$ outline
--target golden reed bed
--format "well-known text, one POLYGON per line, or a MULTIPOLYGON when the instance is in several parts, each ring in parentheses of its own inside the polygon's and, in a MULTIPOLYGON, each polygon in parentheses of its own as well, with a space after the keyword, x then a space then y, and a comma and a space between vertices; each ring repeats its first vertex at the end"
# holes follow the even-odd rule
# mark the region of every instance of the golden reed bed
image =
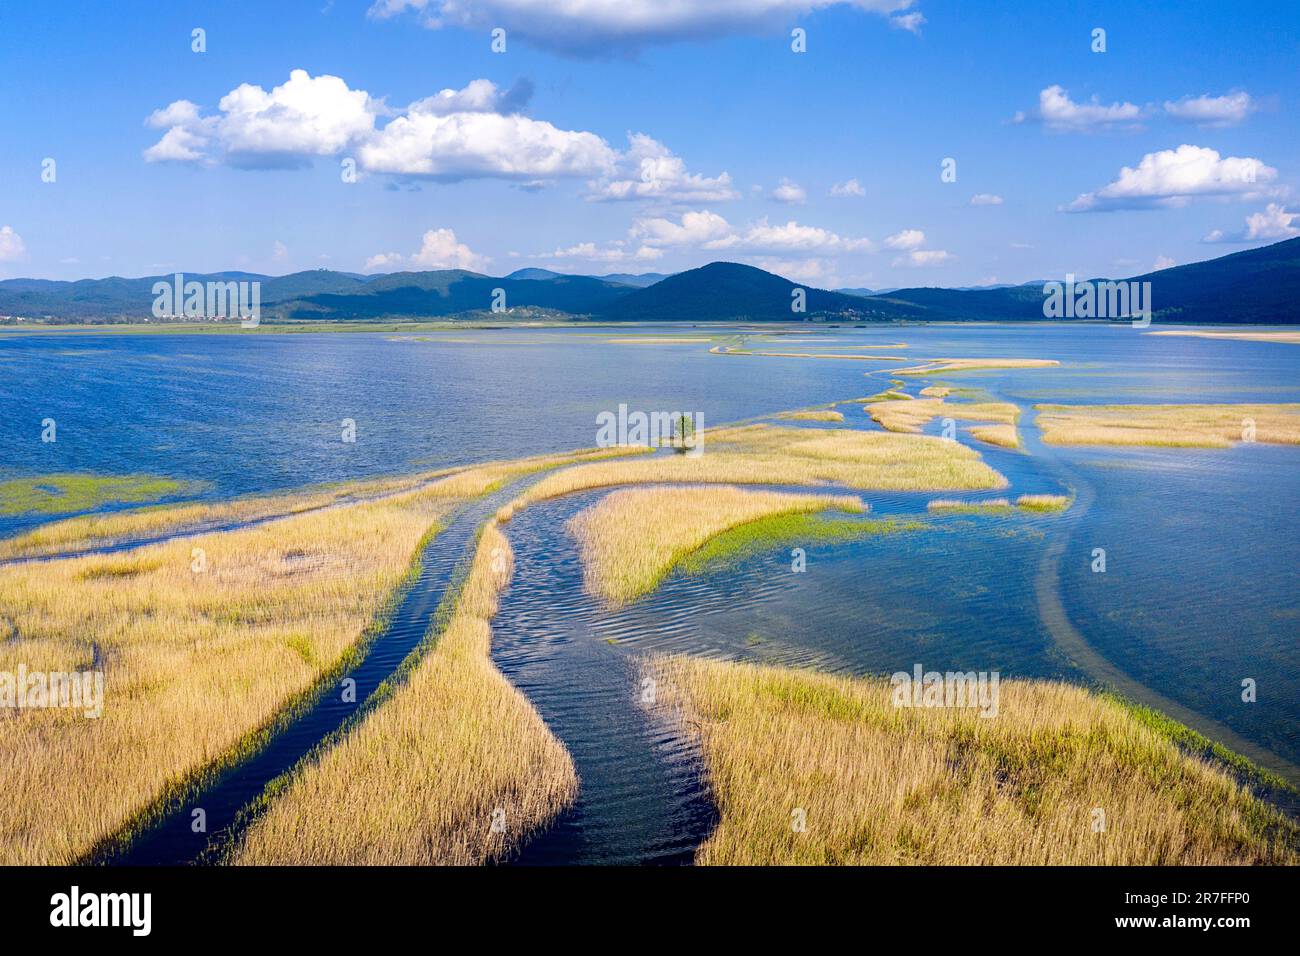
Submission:
POLYGON ((237 864, 451 864, 479 864, 506 856, 571 802, 577 790, 577 776, 567 750, 551 733, 526 698, 502 676, 490 659, 491 621, 513 566, 509 544, 494 522, 487 523, 449 623, 432 637, 432 646, 390 696, 323 753, 286 779, 266 813, 250 829, 231 859, 237 864))
POLYGON ((1001 681, 996 718, 981 718, 977 709, 895 707, 889 680, 839 677, 802 670, 681 658, 660 658, 648 664, 659 683, 661 700, 699 740, 721 823, 695 855, 705 865, 1001 865, 1141 865, 1296 864, 1297 825, 1238 785, 1228 774, 1189 756, 1119 702, 1073 686, 1045 681, 1001 681))
POLYGON ((1217 404, 1069 406, 1043 404, 1035 406, 1044 443, 1061 445, 1138 445, 1143 446, 1224 448, 1240 442, 1300 444, 1300 404, 1217 404))

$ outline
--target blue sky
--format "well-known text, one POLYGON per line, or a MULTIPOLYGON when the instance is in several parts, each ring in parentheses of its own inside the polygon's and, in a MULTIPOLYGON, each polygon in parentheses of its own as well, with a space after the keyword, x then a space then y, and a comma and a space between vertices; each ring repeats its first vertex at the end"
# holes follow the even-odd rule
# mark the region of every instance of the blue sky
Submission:
POLYGON ((58 278, 240 269, 276 273, 323 267, 354 271, 464 267, 499 275, 528 265, 584 273, 675 271, 719 259, 749 262, 812 285, 829 286, 968 285, 1081 275, 1127 275, 1211 257, 1300 234, 1300 127, 1296 122, 1300 19, 1296 3, 1015 3, 884 0, 706 0, 678 7, 649 0, 410 0, 151 4, 121 2, 0 6, 0 275, 58 278), (792 28, 806 30, 806 53, 792 52, 792 28), (505 29, 506 52, 491 51, 491 30, 505 29), (192 52, 192 29, 205 30, 206 52, 192 52), (943 159, 956 160, 956 181, 941 180, 943 159), (1105 53, 1091 51, 1095 27, 1105 29, 1105 53), (41 180, 44 160, 55 160, 53 183, 41 180), (349 158, 359 170, 354 183, 340 175, 349 158))

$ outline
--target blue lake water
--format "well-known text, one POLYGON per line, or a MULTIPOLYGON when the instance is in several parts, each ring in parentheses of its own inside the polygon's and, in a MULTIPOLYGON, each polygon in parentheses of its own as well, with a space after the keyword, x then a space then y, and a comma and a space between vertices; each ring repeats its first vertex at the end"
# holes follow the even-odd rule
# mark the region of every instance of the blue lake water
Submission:
MULTIPOLYGON (((752 349, 843 352, 857 345, 907 343, 894 353, 916 364, 935 357, 1003 356, 1057 358, 1060 368, 974 372, 908 381, 912 391, 935 380, 976 388, 1021 406, 1026 453, 978 447, 988 462, 1010 478, 1010 494, 1071 491, 1089 504, 1072 516, 956 516, 933 519, 925 531, 809 547, 807 573, 793 574, 786 551, 757 555, 711 575, 671 578, 658 592, 614 613, 583 607, 582 639, 629 651, 668 650, 805 664, 856 673, 955 668, 1088 680, 1044 625, 1035 589, 1044 549, 1063 540, 1059 585, 1065 612, 1093 649, 1132 678, 1292 764, 1300 764, 1300 578, 1298 572, 1300 448, 1250 444, 1219 450, 1042 447, 1033 425, 1033 403, 1300 402, 1300 346, 1149 336, 1125 326, 968 326, 847 328, 749 339, 752 349), (1106 549, 1107 572, 1091 571, 1092 549, 1106 549), (1241 681, 1257 681, 1258 701, 1241 701, 1241 681)), ((470 330, 414 340, 384 334, 204 335, 0 334, 0 478, 57 472, 150 473, 205 483, 200 497, 215 498, 593 445, 598 412, 618 408, 701 412, 706 425, 759 417, 785 409, 869 395, 888 385, 887 362, 712 355, 700 344, 610 344, 616 333, 600 329, 470 330), (57 421, 58 442, 41 442, 41 421, 57 421), (356 421, 356 443, 341 441, 344 418, 356 421)), ((923 514, 930 495, 864 494, 877 514, 923 514)), ((500 662, 529 681, 547 677, 544 667, 504 634, 500 662)), ((530 619, 509 603, 527 598, 527 576, 503 605, 503 623, 530 619)), ((0 516, 0 535, 15 533, 49 517, 0 516)), ((849 426, 875 428, 856 407, 848 407, 849 426)), ((578 504, 554 502, 553 528, 578 504)), ((561 541, 555 559, 572 561, 571 542, 561 541)), ((634 335, 685 334, 678 326, 634 335)))

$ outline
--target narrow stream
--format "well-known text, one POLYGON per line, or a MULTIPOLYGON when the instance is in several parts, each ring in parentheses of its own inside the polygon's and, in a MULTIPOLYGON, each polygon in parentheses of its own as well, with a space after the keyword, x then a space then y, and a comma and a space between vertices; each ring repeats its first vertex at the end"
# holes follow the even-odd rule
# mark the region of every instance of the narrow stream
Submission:
POLYGON ((608 488, 533 505, 504 526, 515 554, 515 574, 494 622, 493 659, 505 676, 527 696, 572 755, 581 782, 576 802, 549 830, 523 848, 519 864, 687 864, 716 824, 716 811, 703 783, 701 759, 694 743, 652 705, 642 702, 646 691, 638 657, 599 636, 594 629, 604 613, 583 590, 582 573, 574 541, 562 529, 566 518, 608 492, 608 488))

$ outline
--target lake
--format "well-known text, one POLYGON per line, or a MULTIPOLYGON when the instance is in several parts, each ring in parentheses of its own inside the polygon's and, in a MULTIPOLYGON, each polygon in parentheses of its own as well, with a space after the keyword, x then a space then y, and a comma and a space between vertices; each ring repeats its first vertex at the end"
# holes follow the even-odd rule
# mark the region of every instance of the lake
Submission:
MULTIPOLYGON (((1225 450, 1044 447, 1033 425, 1033 403, 1300 402, 1300 348, 1285 344, 1150 336, 1124 325, 948 325, 833 329, 748 344, 753 349, 842 352, 855 346, 905 343, 908 365, 935 357, 1057 358, 1060 368, 970 372, 908 381, 910 390, 939 379, 1021 405, 1026 453, 978 446, 987 461, 1010 478, 1012 494, 1068 492, 1079 503, 1066 514, 929 517, 927 530, 808 547, 808 572, 792 574, 788 551, 755 555, 706 576, 673 576, 656 592, 616 612, 593 607, 577 589, 572 541, 541 538, 592 497, 550 502, 512 531, 522 558, 519 577, 503 600, 494 655, 553 723, 591 686, 595 699, 618 691, 594 676, 609 660, 655 649, 809 665, 850 673, 959 669, 1087 681, 1095 676, 1041 612, 1045 573, 1072 625, 1093 651, 1133 680, 1293 766, 1300 765, 1300 577, 1298 573, 1300 448, 1245 443, 1225 450), (1245 679, 1256 681, 1258 701, 1240 699, 1245 679), (1106 551, 1106 572, 1091 570, 1097 548, 1106 551)), ((404 337, 391 334, 0 334, 0 478, 67 472, 162 475, 202 483, 197 496, 210 499, 593 445, 597 413, 618 408, 699 412, 706 426, 760 417, 785 409, 869 395, 888 387, 890 363, 708 354, 708 344, 610 344, 616 330, 567 328, 463 331, 404 337), (41 422, 56 420, 58 442, 41 442, 41 422), (345 418, 355 422, 356 442, 342 441, 345 418)), ((930 494, 866 493, 876 514, 923 515, 930 494)), ((702 810, 681 793, 660 805, 696 827, 702 810)), ((0 535, 14 534, 50 517, 0 515, 0 535)), ((855 405, 845 409, 847 425, 877 428, 855 405)), ((586 778, 609 755, 592 741, 586 778)), ((683 335, 688 329, 635 329, 635 337, 683 335)))

